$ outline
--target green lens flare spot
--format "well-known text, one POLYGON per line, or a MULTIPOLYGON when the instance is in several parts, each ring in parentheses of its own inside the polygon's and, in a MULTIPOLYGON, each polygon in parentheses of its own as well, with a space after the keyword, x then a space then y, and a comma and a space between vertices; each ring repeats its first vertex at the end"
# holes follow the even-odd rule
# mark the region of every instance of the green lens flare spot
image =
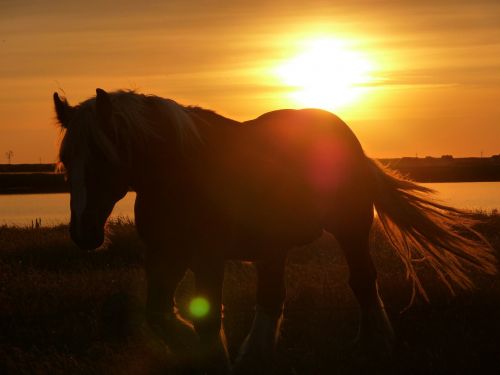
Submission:
POLYGON ((201 318, 205 316, 209 313, 210 309, 210 305, 206 298, 200 297, 196 297, 190 302, 189 309, 191 315, 196 318, 201 318))

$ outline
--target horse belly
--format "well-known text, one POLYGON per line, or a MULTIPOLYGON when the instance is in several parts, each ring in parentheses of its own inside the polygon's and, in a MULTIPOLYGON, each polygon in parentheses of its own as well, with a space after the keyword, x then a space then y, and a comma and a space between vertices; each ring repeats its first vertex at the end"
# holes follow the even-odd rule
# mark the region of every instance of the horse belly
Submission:
POLYGON ((251 171, 247 169, 245 174, 225 181, 219 184, 219 188, 212 190, 208 202, 212 202, 209 209, 212 213, 207 216, 212 218, 213 222, 219 222, 220 236, 225 237, 227 246, 225 250, 227 257, 249 259, 256 258, 270 247, 290 247, 307 243, 312 241, 322 233, 322 209, 311 190, 297 178, 286 173, 277 173, 264 168, 259 171, 258 176, 252 175, 251 171))

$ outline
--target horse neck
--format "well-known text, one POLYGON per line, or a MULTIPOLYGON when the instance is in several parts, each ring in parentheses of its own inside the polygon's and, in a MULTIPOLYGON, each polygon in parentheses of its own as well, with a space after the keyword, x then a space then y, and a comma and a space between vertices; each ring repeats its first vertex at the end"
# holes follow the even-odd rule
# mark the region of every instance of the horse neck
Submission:
POLYGON ((210 111, 197 110, 191 116, 199 134, 199 139, 192 135, 192 139, 186 140, 181 144, 172 129, 162 127, 162 123, 158 123, 158 132, 161 133, 161 138, 153 139, 146 147, 134 149, 129 168, 130 182, 131 187, 138 193, 145 190, 160 189, 179 180, 185 181, 192 168, 199 168, 204 153, 211 148, 218 149, 230 143, 233 133, 242 123, 226 118, 210 111))
POLYGON ((135 149, 127 165, 127 172, 131 188, 139 194, 145 192, 157 189, 163 189, 168 185, 173 183, 177 180, 177 176, 185 171, 188 159, 177 143, 163 140, 153 140, 147 146, 135 149))

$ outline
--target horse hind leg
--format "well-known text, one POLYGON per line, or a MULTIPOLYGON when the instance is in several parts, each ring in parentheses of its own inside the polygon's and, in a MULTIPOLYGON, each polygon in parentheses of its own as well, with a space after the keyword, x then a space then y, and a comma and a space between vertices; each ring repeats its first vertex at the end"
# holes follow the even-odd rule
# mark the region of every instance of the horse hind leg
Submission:
POLYGON ((360 320, 358 333, 354 345, 354 349, 358 354, 369 357, 373 356, 384 357, 392 355, 395 339, 394 331, 386 313, 383 302, 378 292, 377 275, 376 269, 370 254, 369 241, 369 234, 373 219, 373 206, 371 200, 361 194, 355 196, 351 190, 352 199, 344 199, 341 204, 336 206, 336 211, 332 213, 325 228, 335 236, 345 256, 349 270, 349 284, 360 306, 360 320))

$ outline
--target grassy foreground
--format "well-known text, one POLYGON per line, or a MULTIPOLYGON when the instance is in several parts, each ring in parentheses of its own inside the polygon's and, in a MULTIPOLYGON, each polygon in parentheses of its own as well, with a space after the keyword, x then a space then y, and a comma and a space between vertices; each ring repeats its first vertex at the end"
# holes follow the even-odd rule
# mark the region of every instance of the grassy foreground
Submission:
MULTIPOLYGON (((66 226, 50 228, 34 228, 0 227, 0 374, 99 374, 138 374, 175 373, 167 348, 152 334, 144 323, 142 311, 145 293, 142 247, 131 223, 116 222, 111 225, 111 242, 107 249, 89 253, 79 251, 70 241, 66 226)), ((348 348, 356 333, 358 308, 346 283, 347 266, 334 240, 327 236, 305 248, 296 249, 290 254, 287 270, 288 293, 284 323, 276 360, 275 374, 349 374, 364 373, 425 374, 500 373, 500 277, 474 274, 478 289, 472 292, 460 292, 454 298, 436 282, 437 278, 423 267, 422 272, 431 300, 430 304, 417 300, 414 306, 402 313, 410 298, 410 286, 405 280, 402 266, 375 228, 372 234, 373 253, 379 270, 381 290, 401 343, 393 361, 369 363, 352 357, 348 348)), ((234 356, 251 323, 255 288, 255 274, 253 265, 228 261, 224 292, 225 324, 231 355, 234 356)), ((500 215, 478 215, 485 221, 478 229, 485 234, 500 254, 500 215)), ((178 302, 184 314, 193 289, 192 275, 188 274, 178 291, 178 302)))

